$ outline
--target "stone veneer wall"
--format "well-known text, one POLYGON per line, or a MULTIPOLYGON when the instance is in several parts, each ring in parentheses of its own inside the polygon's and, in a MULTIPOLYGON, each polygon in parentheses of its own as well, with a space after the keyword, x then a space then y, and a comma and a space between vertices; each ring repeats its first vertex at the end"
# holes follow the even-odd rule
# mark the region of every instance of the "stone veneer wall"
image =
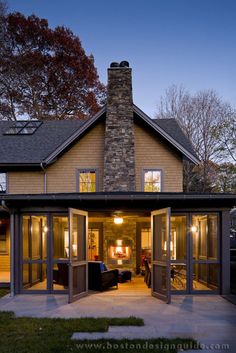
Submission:
POLYGON ((131 69, 127 67, 117 67, 108 69, 108 89, 107 108, 105 134, 104 167, 104 192, 127 191, 135 191, 135 140, 134 135, 133 112, 132 85, 131 69))

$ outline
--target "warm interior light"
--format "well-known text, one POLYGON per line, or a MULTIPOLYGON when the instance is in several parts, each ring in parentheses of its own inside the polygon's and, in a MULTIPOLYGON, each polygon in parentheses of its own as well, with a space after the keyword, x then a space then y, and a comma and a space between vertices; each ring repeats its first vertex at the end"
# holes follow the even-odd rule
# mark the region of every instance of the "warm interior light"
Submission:
POLYGON ((123 222, 123 218, 119 217, 115 217, 114 219, 114 223, 117 224, 122 224, 123 222))
POLYGON ((197 226, 193 225, 191 228, 191 232, 196 233, 198 230, 197 226))
POLYGON ((48 232, 48 227, 46 226, 43 227, 43 232, 46 233, 48 232))
MULTIPOLYGON (((173 249, 173 241, 170 241, 170 250, 172 253, 173 249)), ((164 245, 164 249, 162 250, 167 251, 167 243, 165 240, 164 245)))

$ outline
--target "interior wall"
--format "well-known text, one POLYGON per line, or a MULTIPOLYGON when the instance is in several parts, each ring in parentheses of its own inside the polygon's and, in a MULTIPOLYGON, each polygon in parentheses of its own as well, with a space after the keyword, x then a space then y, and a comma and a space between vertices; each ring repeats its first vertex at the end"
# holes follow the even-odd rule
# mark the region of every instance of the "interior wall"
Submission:
POLYGON ((8 220, 0 218, 0 224, 4 222, 8 222, 7 229, 7 235, 6 240, 7 238, 6 247, 6 253, 0 253, 0 283, 6 283, 10 282, 10 225, 8 220))
POLYGON ((150 222, 150 217, 124 216, 123 219, 123 224, 119 225, 115 224, 113 217, 98 217, 94 218, 89 216, 89 222, 102 222, 103 228, 103 261, 110 269, 115 268, 123 268, 132 270, 135 274, 137 265, 136 261, 137 241, 137 234, 138 224, 136 223, 143 222, 150 222), (127 264, 126 263, 122 264, 109 264, 108 257, 108 251, 109 241, 115 241, 120 239, 125 240, 132 241, 131 258, 131 263, 127 264))

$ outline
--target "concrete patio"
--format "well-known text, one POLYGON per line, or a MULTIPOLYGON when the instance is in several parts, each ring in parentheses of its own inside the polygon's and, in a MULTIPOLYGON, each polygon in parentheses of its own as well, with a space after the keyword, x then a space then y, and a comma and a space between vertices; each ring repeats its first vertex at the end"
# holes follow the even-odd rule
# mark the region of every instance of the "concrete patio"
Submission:
POLYGON ((109 338, 123 338, 125 331, 128 338, 186 337, 192 337, 205 344, 220 344, 225 343, 230 344, 230 350, 217 350, 217 352, 236 352, 236 306, 219 296, 211 295, 200 295, 190 296, 178 295, 172 296, 172 303, 168 305, 148 295, 118 295, 116 290, 103 293, 91 293, 86 297, 72 304, 67 304, 67 296, 63 295, 21 295, 13 297, 7 296, 0 300, 0 311, 14 311, 17 316, 46 317, 54 318, 59 317, 65 318, 88 317, 126 317, 131 315, 143 318, 146 326, 134 328, 128 332, 124 330, 114 332, 109 338))

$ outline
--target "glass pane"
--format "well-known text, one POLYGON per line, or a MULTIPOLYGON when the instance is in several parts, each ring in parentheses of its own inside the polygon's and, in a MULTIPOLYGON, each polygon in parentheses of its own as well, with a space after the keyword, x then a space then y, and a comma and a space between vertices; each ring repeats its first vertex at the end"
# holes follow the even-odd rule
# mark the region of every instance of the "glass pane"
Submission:
POLYGON ((23 216, 22 227, 22 231, 23 249, 23 260, 25 260, 29 259, 30 255, 29 243, 30 231, 30 216, 23 216))
POLYGON ((23 288, 25 288, 30 285, 30 265, 28 264, 23 264, 23 271, 22 276, 23 284, 23 288))
POLYGON ((41 221, 40 217, 34 217, 34 215, 31 219, 31 242, 32 254, 31 258, 35 260, 41 259, 40 253, 41 237, 42 236, 41 231, 41 221))
POLYGON ((12 135, 18 134, 21 129, 21 127, 17 128, 19 127, 11 127, 13 128, 9 128, 5 133, 6 134, 14 134, 12 135))
POLYGON ((208 259, 217 259, 218 257, 218 232, 217 228, 218 224, 218 220, 217 215, 208 215, 208 236, 207 249, 207 253, 208 259))
POLYGON ((5 192, 6 190, 6 173, 0 173, 0 192, 5 192))
POLYGON ((86 217, 82 215, 79 215, 77 216, 78 220, 78 250, 77 254, 78 258, 79 261, 83 261, 86 260, 86 255, 87 251, 86 246, 87 246, 86 241, 86 217))
POLYGON ((78 217, 77 215, 73 215, 73 219, 72 224, 73 224, 72 229, 71 239, 72 243, 72 257, 78 258, 78 217))
POLYGON ((149 182, 145 183, 144 187, 144 191, 147 192, 152 192, 153 190, 153 184, 151 183, 147 183, 149 182))
POLYGON ((217 264, 194 264, 193 267, 193 276, 192 274, 193 280, 193 290, 216 290, 218 289, 218 285, 219 265, 217 264))
POLYGON ((144 179, 145 183, 148 183, 153 181, 153 178, 152 171, 148 171, 144 173, 144 179))
POLYGON ((171 219, 171 233, 170 246, 171 260, 177 260, 186 259, 186 251, 187 231, 187 221, 186 216, 172 216, 171 219))
POLYGON ((193 245, 193 259, 197 260, 212 259, 218 259, 218 228, 217 230, 218 219, 216 214, 208 215, 194 215, 192 219, 192 228, 191 226, 193 245))
POLYGON ((11 127, 23 127, 29 122, 25 121, 18 121, 13 124, 15 125, 11 127))
POLYGON ((167 258, 167 238, 166 219, 166 215, 157 215, 153 217, 154 236, 153 239, 153 260, 158 260, 165 261, 167 258))
POLYGON ((47 288, 47 269, 46 264, 42 263, 34 263, 30 264, 23 264, 23 271, 22 275, 23 281, 23 288, 29 290, 46 290, 47 288))
POLYGON ((38 128, 30 127, 26 127, 22 129, 19 133, 20 134, 33 134, 36 130, 38 128))
POLYGON ((99 258, 99 229, 89 229, 88 232, 88 260, 98 260, 99 258))
POLYGON ((167 272, 166 267, 159 266, 157 265, 153 265, 152 269, 153 273, 153 291, 161 294, 166 295, 167 293, 167 272))
POLYGON ((64 290, 68 289, 68 288, 69 268, 68 263, 55 263, 53 269, 53 290, 64 290))
POLYGON ((82 293, 86 291, 86 265, 81 266, 73 267, 73 295, 76 295, 82 293))
POLYGON ((174 290, 186 290, 187 282, 187 276, 186 265, 184 264, 172 264, 171 267, 171 289, 174 290))
POLYGON ((69 257, 69 238, 68 221, 68 217, 64 216, 57 216, 53 217, 53 258, 56 259, 68 259, 69 257))
POLYGON ((155 192, 160 192, 161 188, 160 187, 160 183, 156 183, 156 182, 152 184, 153 186, 152 187, 152 191, 155 192))
POLYGON ((146 228, 141 230, 141 266, 144 266, 144 261, 145 259, 148 260, 149 263, 151 263, 151 230, 150 228, 146 228))
POLYGON ((48 233, 47 224, 47 219, 46 217, 38 216, 32 216, 31 219, 31 259, 33 260, 46 259, 47 255, 47 231, 48 233))
POLYGON ((160 183, 160 171, 153 171, 153 182, 156 183, 160 183))
POLYGON ((41 243, 42 248, 42 252, 41 256, 43 260, 46 260, 47 258, 47 243, 48 235, 47 218, 45 217, 41 217, 42 231, 42 245, 41 243))

